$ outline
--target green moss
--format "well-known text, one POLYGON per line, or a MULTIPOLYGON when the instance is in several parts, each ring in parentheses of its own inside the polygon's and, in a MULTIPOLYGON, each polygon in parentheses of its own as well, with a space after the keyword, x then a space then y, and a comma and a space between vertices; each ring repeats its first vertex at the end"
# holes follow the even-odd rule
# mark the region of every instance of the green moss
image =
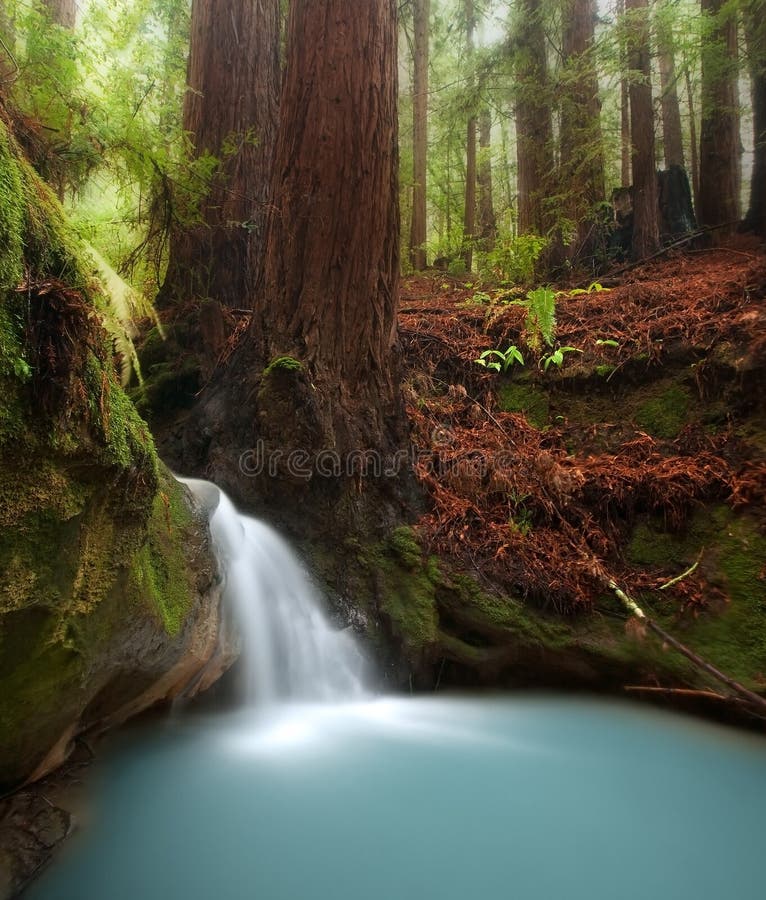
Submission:
POLYGON ((518 381, 511 381, 501 386, 498 392, 498 404, 500 409, 505 412, 523 413, 529 422, 539 428, 543 427, 548 424, 549 414, 549 401, 546 392, 541 388, 531 383, 518 381))
POLYGON ((667 439, 674 439, 688 422, 691 404, 691 395, 687 389, 678 385, 665 386, 652 396, 648 397, 636 410, 635 415, 636 424, 643 430, 656 437, 667 439))
POLYGON ((601 364, 596 366, 594 370, 596 374, 601 378, 607 378, 612 375, 615 371, 617 367, 615 365, 607 364, 601 364))
POLYGON ((163 490, 155 498, 149 528, 148 539, 134 556, 130 572, 129 592, 134 603, 150 607, 159 617, 167 633, 172 636, 179 633, 194 603, 194 586, 183 550, 188 529, 193 528, 195 524, 183 498, 181 487, 173 478, 163 478, 163 490))
POLYGON ((372 575, 375 593, 380 611, 388 620, 392 630, 403 642, 410 657, 416 656, 435 644, 438 632, 438 618, 435 600, 435 586, 433 578, 436 571, 434 562, 425 558, 411 528, 403 527, 396 529, 387 539, 378 544, 362 549, 359 559, 372 575))
POLYGON ((16 158, 11 152, 10 141, 4 126, 0 120, 0 197, 2 201, 0 205, 0 295, 13 288, 19 283, 23 274, 23 258, 25 219, 25 209, 23 187, 16 158))
POLYGON ((268 376, 276 372, 292 372, 299 371, 303 368, 303 364, 298 360, 289 356, 283 356, 274 358, 264 371, 264 376, 268 376))
POLYGON ((697 617, 688 616, 677 621, 672 604, 659 595, 647 598, 653 613, 674 635, 726 673, 753 688, 766 688, 766 581, 761 577, 766 556, 766 539, 750 516, 736 515, 724 505, 696 513, 685 530, 678 533, 665 533, 660 523, 644 522, 635 529, 627 552, 632 562, 667 574, 669 578, 680 573, 695 561, 702 550, 700 569, 710 584, 720 589, 728 599, 724 604, 715 601, 697 617))

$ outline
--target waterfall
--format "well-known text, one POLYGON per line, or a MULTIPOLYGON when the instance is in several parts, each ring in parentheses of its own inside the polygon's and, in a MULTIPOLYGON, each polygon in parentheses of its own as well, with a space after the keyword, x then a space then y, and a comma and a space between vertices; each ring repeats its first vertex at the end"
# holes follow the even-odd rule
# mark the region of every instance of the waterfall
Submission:
POLYGON ((345 700, 364 695, 365 660, 350 629, 339 630, 332 627, 323 611, 324 599, 302 564, 285 540, 266 524, 238 512, 228 497, 212 483, 195 479, 178 479, 189 488, 207 512, 216 554, 224 580, 224 601, 233 613, 241 634, 241 663, 244 669, 246 703, 262 705, 285 700, 345 700))

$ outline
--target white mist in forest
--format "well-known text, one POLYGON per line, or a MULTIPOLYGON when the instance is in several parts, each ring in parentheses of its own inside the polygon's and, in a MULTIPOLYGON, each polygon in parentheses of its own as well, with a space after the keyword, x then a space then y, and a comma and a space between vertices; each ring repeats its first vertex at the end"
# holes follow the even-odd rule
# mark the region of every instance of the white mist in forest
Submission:
POLYGON ((244 670, 246 704, 261 706, 287 700, 337 701, 363 697, 366 662, 350 629, 338 630, 331 625, 324 612, 323 597, 288 544, 268 525, 238 512, 227 496, 212 483, 194 479, 181 479, 207 510, 214 544, 224 580, 224 600, 235 616, 241 635, 241 664, 244 670))

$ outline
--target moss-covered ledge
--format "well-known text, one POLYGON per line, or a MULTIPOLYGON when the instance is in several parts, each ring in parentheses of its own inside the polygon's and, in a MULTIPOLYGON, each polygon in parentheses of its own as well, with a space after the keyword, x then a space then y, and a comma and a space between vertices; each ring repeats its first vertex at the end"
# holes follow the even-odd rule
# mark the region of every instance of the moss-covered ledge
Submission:
POLYGON ((73 738, 84 729, 105 726, 180 691, 207 684, 224 663, 217 657, 219 608, 215 564, 209 551, 207 525, 187 493, 160 464, 148 429, 120 387, 110 342, 99 315, 109 303, 79 242, 51 191, 34 173, 13 139, 9 113, 0 105, 0 735, 0 792, 54 767, 64 759, 73 738))

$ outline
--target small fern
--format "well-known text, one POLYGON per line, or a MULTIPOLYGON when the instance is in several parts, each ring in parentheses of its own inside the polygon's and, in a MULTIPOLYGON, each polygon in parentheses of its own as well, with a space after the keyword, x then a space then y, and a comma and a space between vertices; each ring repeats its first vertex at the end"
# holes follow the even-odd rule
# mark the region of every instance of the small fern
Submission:
POLYGON ((539 352, 542 347, 543 342, 552 348, 555 339, 556 325, 556 297, 555 292, 548 287, 540 287, 527 293, 527 304, 528 310, 525 325, 529 343, 533 350, 539 352))

